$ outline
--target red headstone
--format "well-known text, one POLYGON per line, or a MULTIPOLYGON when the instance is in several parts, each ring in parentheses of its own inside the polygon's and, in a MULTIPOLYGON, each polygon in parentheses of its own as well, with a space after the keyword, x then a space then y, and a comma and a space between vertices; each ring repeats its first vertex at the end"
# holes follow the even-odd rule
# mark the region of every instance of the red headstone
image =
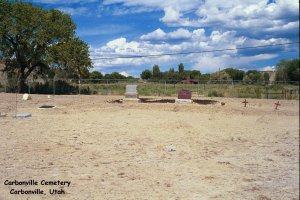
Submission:
POLYGON ((182 89, 182 90, 179 91, 178 95, 178 99, 191 99, 192 95, 191 91, 182 89))

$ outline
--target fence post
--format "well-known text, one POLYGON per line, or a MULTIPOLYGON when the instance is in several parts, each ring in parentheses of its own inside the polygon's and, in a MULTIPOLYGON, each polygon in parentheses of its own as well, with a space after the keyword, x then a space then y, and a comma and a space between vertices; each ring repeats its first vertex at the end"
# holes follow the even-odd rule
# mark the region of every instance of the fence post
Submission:
POLYGON ((53 95, 55 95, 55 77, 53 77, 53 95))
POLYGON ((80 96, 80 91, 81 81, 79 78, 78 83, 78 93, 80 96))
POLYGON ((109 94, 108 83, 108 79, 106 79, 106 84, 107 94, 106 92, 107 96, 109 94))
POLYGON ((164 82, 164 87, 165 85, 164 90, 165 88, 164 95, 165 97, 166 95, 166 79, 164 82))
POLYGON ((200 85, 199 87, 200 84, 198 79, 197 88, 197 94, 199 99, 199 89, 200 85))
POLYGON ((232 88, 231 97, 234 97, 234 81, 232 79, 232 88))
POLYGON ((27 79, 28 89, 28 94, 30 94, 30 83, 29 79, 27 79))
POLYGON ((5 84, 5 93, 7 93, 7 86, 8 80, 6 80, 4 84, 5 84))

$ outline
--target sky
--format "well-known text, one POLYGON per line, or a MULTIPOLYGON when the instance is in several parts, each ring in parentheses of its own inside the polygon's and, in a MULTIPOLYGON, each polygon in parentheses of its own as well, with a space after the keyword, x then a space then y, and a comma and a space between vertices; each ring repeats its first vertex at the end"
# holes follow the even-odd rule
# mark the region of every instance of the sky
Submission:
POLYGON ((281 59, 290 59, 299 58, 299 43, 287 45, 253 49, 214 52, 213 50, 277 44, 299 42, 299 0, 172 0, 46 0, 26 0, 47 10, 54 8, 70 15, 77 27, 76 35, 90 46, 90 56, 94 66, 92 71, 99 71, 103 74, 117 72, 127 76, 139 77, 142 71, 146 69, 152 70, 154 64, 159 65, 161 71, 165 71, 172 67, 177 71, 179 63, 183 63, 186 70, 199 70, 203 73, 210 73, 229 67, 245 70, 253 69, 260 70, 272 70, 281 59), (167 54, 181 52, 194 52, 213 51, 204 53, 155 57, 103 59, 109 57, 118 57, 134 55, 140 55, 167 54))

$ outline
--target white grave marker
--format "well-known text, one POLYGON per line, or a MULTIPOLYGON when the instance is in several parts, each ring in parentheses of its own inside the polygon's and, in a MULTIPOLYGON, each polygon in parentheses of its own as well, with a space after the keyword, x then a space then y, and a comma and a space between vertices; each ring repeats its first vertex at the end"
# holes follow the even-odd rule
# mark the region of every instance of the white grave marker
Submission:
POLYGON ((22 98, 22 100, 26 100, 24 101, 29 100, 31 99, 31 96, 29 94, 25 93, 22 98))
POLYGON ((137 86, 138 85, 126 85, 126 89, 125 96, 126 99, 133 99, 137 100, 138 99, 137 86))

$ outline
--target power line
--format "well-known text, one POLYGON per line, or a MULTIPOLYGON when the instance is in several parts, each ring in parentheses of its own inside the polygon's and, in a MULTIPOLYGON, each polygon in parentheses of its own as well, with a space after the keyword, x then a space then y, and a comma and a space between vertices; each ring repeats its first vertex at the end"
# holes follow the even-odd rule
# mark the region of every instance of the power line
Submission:
POLYGON ((124 58, 122 59, 137 58, 156 57, 167 56, 180 55, 195 54, 206 53, 215 52, 230 51, 239 50, 252 49, 268 47, 280 46, 292 44, 299 44, 299 40, 298 42, 282 43, 267 45, 254 46, 240 47, 235 48, 219 49, 213 50, 199 51, 181 52, 169 53, 161 54, 157 54, 139 55, 128 55, 112 57, 103 57, 93 58, 93 60, 98 60, 113 59, 124 58))

